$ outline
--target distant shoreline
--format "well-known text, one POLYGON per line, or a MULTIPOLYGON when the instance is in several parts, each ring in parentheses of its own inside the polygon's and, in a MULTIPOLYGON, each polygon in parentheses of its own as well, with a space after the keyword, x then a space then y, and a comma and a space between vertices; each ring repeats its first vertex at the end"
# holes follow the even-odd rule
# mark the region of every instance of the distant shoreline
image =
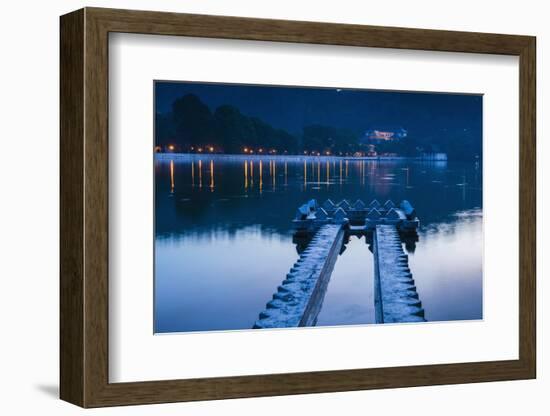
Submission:
POLYGON ((446 154, 442 155, 431 155, 407 157, 405 156, 363 156, 365 157, 321 155, 317 156, 313 155, 287 155, 261 154, 229 154, 207 153, 155 153, 155 159, 160 160, 195 160, 209 158, 232 160, 254 160, 277 159, 291 161, 301 161, 308 160, 331 161, 337 160, 354 161, 416 161, 439 162, 447 162, 446 154))

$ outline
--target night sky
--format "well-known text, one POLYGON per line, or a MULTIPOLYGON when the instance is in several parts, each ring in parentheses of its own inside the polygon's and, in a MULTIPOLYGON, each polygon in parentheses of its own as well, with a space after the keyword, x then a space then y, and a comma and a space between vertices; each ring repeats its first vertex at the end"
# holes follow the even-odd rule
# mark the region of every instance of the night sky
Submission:
POLYGON ((293 133, 300 133, 305 125, 318 124, 339 128, 346 128, 359 132, 371 128, 403 127, 411 133, 420 134, 448 129, 467 129, 478 133, 481 141, 482 111, 482 95, 381 91, 371 90, 248 85, 242 84, 199 83, 156 81, 155 86, 156 111, 162 113, 171 112, 172 101, 188 93, 196 94, 213 112, 218 106, 226 104, 235 106, 245 115, 259 118, 277 128, 281 128, 293 133))

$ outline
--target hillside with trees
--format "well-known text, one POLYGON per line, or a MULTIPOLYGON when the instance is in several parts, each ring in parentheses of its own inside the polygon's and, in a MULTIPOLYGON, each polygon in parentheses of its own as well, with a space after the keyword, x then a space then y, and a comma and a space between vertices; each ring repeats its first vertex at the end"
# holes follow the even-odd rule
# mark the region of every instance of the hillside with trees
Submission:
MULTIPOLYGON (((171 112, 161 113, 157 112, 155 119, 155 143, 161 149, 172 149, 179 152, 189 152, 206 151, 231 154, 237 153, 310 154, 352 155, 358 152, 366 152, 370 142, 364 138, 364 130, 343 129, 319 124, 304 125, 300 134, 292 134, 283 129, 277 128, 256 117, 247 116, 234 106, 226 104, 218 106, 213 111, 194 94, 186 94, 173 101, 171 112)), ((390 153, 405 156, 415 156, 425 152, 445 152, 451 160, 471 160, 482 155, 482 144, 479 131, 461 128, 445 120, 440 120, 436 123, 429 122, 430 129, 409 130, 407 137, 389 141, 373 143, 378 154, 390 153)))

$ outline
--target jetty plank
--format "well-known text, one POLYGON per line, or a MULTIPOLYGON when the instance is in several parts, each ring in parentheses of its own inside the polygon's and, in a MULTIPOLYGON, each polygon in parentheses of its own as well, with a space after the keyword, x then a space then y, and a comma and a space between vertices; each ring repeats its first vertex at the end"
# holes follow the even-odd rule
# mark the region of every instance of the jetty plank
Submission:
POLYGON ((343 224, 324 224, 316 233, 306 249, 301 254, 299 259, 290 270, 286 278, 273 296, 272 300, 267 303, 265 310, 260 313, 259 318, 252 328, 275 328, 309 326, 314 326, 320 311, 333 268, 343 243, 344 233, 343 224))
POLYGON ((377 323, 420 322, 425 322, 423 309, 408 264, 408 257, 403 249, 397 228, 393 225, 376 225, 373 248, 375 276, 375 315, 377 323))

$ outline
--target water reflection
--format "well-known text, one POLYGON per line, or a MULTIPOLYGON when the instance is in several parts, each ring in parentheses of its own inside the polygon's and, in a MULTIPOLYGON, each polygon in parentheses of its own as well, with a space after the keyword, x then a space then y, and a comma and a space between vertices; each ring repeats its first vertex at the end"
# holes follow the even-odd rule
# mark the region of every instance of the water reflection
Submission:
POLYGON ((214 187, 214 164, 212 159, 210 162, 210 190, 213 191, 214 187))
POLYGON ((262 193, 263 183, 262 166, 262 160, 260 160, 259 163, 259 190, 260 194, 262 193))
POLYGON ((173 193, 174 191, 175 184, 174 179, 174 162, 172 159, 170 162, 170 192, 173 193))
POLYGON ((328 289, 324 299, 322 308, 317 320, 317 326, 329 325, 370 324, 375 323, 374 310, 374 282, 372 253, 368 252, 365 237, 352 236, 345 245, 345 252, 340 255, 337 261, 329 283, 328 289))
POLYGON ((256 227, 246 227, 231 235, 225 231, 192 235, 177 241, 170 239, 157 240, 155 248, 156 257, 155 314, 155 332, 168 332, 241 329, 250 329, 260 310, 264 308, 266 300, 271 298, 273 291, 281 281, 281 276, 288 272, 287 259, 296 257, 293 245, 285 238, 279 238, 276 234, 269 237, 256 227), (270 264, 258 264, 256 258, 262 259, 271 258, 270 264))
POLYGON ((427 321, 480 319, 482 315, 482 264, 481 260, 482 246, 482 215, 479 209, 463 211, 450 215, 447 222, 432 224, 422 228, 419 237, 420 241, 419 248, 413 256, 409 256, 409 263, 414 275, 417 288, 425 308, 427 321))
POLYGON ((246 160, 244 163, 244 187, 246 191, 248 188, 248 163, 246 160))
MULTIPOLYGON (((297 257, 296 246, 292 241, 291 220, 297 207, 309 198, 340 200, 407 199, 414 204, 421 220, 418 243, 407 243, 411 266, 428 320, 481 319, 482 290, 481 267, 482 218, 481 213, 481 167, 473 164, 448 163, 380 162, 331 159, 254 158, 229 160, 213 155, 155 162, 155 206, 156 236, 155 240, 156 328, 160 332, 249 328, 297 257), (277 163, 284 172, 284 186, 277 184, 277 163), (206 166, 207 183, 203 188, 203 162, 206 166)), ((353 237, 337 262, 318 324, 344 324, 367 320, 367 309, 372 307, 367 289, 372 279, 369 263, 372 256, 364 239, 353 237), (345 318, 353 310, 357 311, 353 317, 345 318), (365 302, 357 307, 360 298, 365 302)))
POLYGON ((202 188, 202 160, 199 160, 198 162, 199 180, 199 188, 202 188))
POLYGON ((273 166, 272 169, 272 178, 273 190, 275 190, 276 184, 276 165, 274 161, 271 162, 273 166))

